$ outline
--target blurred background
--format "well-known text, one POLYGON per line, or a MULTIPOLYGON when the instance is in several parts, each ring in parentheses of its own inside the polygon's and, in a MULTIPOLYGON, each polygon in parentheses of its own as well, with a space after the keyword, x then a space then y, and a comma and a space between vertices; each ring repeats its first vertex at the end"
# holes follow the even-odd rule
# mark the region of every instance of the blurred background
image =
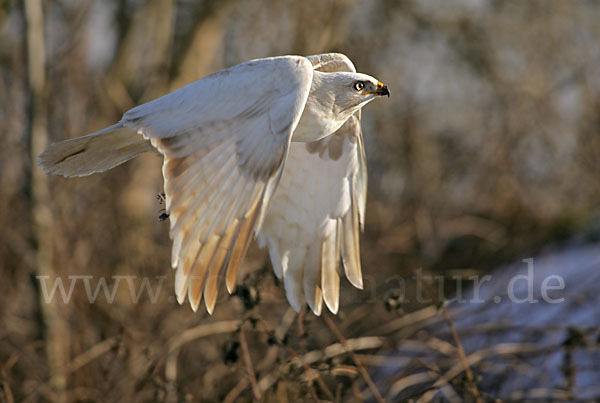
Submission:
POLYGON ((600 302, 597 291, 600 284, 600 185, 600 1, 528 0, 336 0, 332 1, 134 0, 5 0, 0 3, 0 205, 0 401, 295 401, 300 400, 361 401, 390 400, 485 401, 497 399, 578 400, 600 397, 600 302), (265 253, 253 246, 242 268, 238 296, 228 297, 223 287, 214 316, 174 303, 168 223, 158 221, 162 207, 156 197, 162 190, 161 157, 146 154, 109 172, 78 179, 48 178, 34 162, 46 143, 84 135, 118 121, 126 110, 216 71, 250 59, 285 54, 306 55, 333 51, 346 53, 360 71, 375 76, 390 87, 392 98, 371 103, 363 111, 363 128, 369 173, 366 227, 361 243, 365 290, 359 292, 343 281, 340 315, 317 317, 290 311, 265 253), (563 276, 565 303, 509 306, 492 302, 495 290, 486 290, 488 303, 473 304, 449 301, 457 290, 473 284, 469 277, 491 275, 492 279, 528 269, 521 259, 540 256, 544 273, 563 276), (103 277, 114 294, 112 301, 102 290, 91 304, 82 278, 73 284, 73 276, 87 276, 93 292, 103 277), (60 278, 70 298, 44 299, 44 284, 49 288, 60 278), (415 301, 417 283, 429 287, 429 301, 415 301), (137 303, 131 300, 130 286, 140 291, 137 303), (142 289, 146 280, 157 299, 142 289))

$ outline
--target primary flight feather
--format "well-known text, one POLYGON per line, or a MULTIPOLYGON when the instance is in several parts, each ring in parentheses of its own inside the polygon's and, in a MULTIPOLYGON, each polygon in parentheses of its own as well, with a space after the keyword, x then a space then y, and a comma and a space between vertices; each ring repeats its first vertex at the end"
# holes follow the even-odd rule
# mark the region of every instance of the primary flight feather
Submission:
POLYGON ((238 270, 254 233, 260 245, 267 246, 276 275, 283 279, 289 304, 298 311, 306 302, 318 316, 324 303, 335 314, 339 305, 339 268, 341 260, 347 278, 356 287, 363 288, 359 252, 359 228, 363 225, 366 194, 366 168, 360 123, 360 109, 375 97, 389 95, 388 88, 372 77, 357 72, 349 59, 341 54, 331 53, 307 57, 285 56, 253 60, 213 74, 166 95, 127 111, 118 123, 96 133, 49 145, 38 158, 46 173, 74 177, 105 171, 147 151, 157 150, 164 156, 163 171, 167 213, 170 220, 170 235, 173 241, 171 264, 176 269, 175 292, 181 304, 187 295, 195 312, 203 297, 208 313, 214 311, 220 279, 224 278, 229 293, 233 291, 238 270))

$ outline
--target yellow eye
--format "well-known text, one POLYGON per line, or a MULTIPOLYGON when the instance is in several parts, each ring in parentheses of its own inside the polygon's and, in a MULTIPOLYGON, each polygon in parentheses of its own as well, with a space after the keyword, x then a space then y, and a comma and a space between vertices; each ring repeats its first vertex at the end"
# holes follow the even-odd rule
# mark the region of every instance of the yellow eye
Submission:
POLYGON ((363 82, 359 81, 358 81, 354 83, 353 88, 357 91, 362 91, 364 89, 365 85, 363 82))

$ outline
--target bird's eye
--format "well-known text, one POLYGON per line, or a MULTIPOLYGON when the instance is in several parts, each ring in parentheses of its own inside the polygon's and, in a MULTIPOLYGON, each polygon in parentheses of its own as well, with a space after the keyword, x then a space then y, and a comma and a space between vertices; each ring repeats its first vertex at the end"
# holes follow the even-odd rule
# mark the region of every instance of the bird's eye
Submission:
POLYGON ((358 81, 354 83, 353 87, 356 91, 360 91, 364 89, 365 85, 363 82, 359 81, 358 81))

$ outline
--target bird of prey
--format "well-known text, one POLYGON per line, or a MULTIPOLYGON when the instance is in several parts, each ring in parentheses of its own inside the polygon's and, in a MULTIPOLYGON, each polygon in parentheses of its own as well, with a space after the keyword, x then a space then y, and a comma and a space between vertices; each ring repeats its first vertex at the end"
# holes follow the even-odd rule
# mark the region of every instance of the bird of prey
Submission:
POLYGON ((360 121, 360 109, 376 97, 389 95, 389 89, 373 77, 358 73, 349 58, 339 52, 305 57, 284 56, 252 60, 215 73, 161 97, 127 111, 119 122, 95 133, 49 145, 37 160, 47 173, 69 177, 83 176, 108 170, 144 152, 156 150, 164 156, 163 168, 165 205, 170 222, 170 236, 173 241, 171 264, 176 270, 175 291, 180 304, 188 296, 192 309, 196 312, 203 296, 207 312, 213 313, 220 281, 223 277, 229 293, 234 290, 237 272, 254 233, 261 247, 267 246, 275 273, 284 282, 287 298, 291 306, 298 311, 307 303, 315 314, 320 315, 323 301, 332 313, 337 313, 339 305, 339 270, 341 261, 347 278, 355 287, 363 288, 359 252, 359 231, 364 223, 366 195, 366 165, 360 121))

